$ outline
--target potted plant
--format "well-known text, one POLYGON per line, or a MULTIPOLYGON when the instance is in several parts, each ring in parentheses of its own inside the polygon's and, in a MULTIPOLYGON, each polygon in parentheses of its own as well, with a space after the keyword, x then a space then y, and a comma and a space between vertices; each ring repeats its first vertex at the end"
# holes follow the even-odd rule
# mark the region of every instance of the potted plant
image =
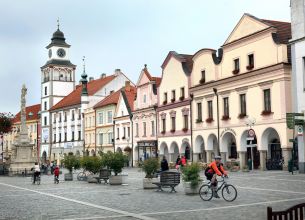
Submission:
POLYGON ((196 123, 201 123, 202 121, 202 119, 196 119, 196 123))
POLYGON ((246 68, 248 69, 246 70, 252 70, 254 67, 254 65, 252 64, 250 66, 249 64, 246 68))
POLYGON ((144 161, 142 165, 142 169, 145 173, 145 177, 143 180, 143 188, 146 189, 151 189, 156 188, 156 185, 152 184, 153 182, 157 181, 155 175, 157 172, 159 168, 159 162, 157 158, 149 158, 144 161))
POLYGON ((232 162, 231 172, 235 172, 239 171, 240 167, 238 162, 234 161, 235 162, 232 162))
POLYGON ((201 169, 198 163, 194 163, 183 167, 182 170, 182 176, 184 183, 184 190, 185 194, 197 194, 199 191, 200 184, 202 181, 199 174, 201 170, 201 169))
POLYGON ((236 69, 231 72, 235 75, 238 74, 240 70, 238 69, 236 69))
POLYGON ((249 172, 249 168, 246 164, 244 167, 243 165, 243 170, 241 171, 245 172, 249 172))
POLYGON ((65 181, 71 181, 73 180, 73 176, 72 172, 73 168, 75 169, 79 169, 80 165, 80 161, 79 158, 74 155, 69 153, 67 156, 66 154, 62 162, 63 163, 64 163, 65 168, 68 169, 69 173, 64 174, 64 177, 65 181))
POLYGON ((188 130, 188 128, 183 128, 182 131, 186 133, 188 130))
POLYGON ((240 113, 238 117, 240 119, 242 119, 246 117, 247 115, 244 113, 240 113))
POLYGON ((263 110, 261 114, 263 116, 267 116, 272 114, 271 110, 263 110))
POLYGON ((121 185, 123 182, 123 175, 117 175, 122 172, 122 168, 124 167, 125 159, 125 157, 122 152, 116 152, 114 153, 109 151, 109 152, 106 153, 102 155, 102 166, 106 167, 114 173, 114 175, 111 175, 109 179, 110 186, 111 185, 121 185))
POLYGON ((231 118, 227 115, 223 115, 222 118, 223 121, 226 121, 230 119, 231 118))
POLYGON ((100 157, 94 156, 85 156, 80 160, 81 167, 88 171, 92 173, 93 175, 88 178, 88 183, 96 183, 98 182, 96 177, 99 177, 95 175, 98 174, 101 169, 102 165, 102 162, 100 157))
POLYGON ((182 101, 186 98, 183 96, 182 96, 178 99, 181 101, 182 101))
POLYGON ((214 121, 213 118, 207 118, 206 121, 206 123, 212 123, 214 121))

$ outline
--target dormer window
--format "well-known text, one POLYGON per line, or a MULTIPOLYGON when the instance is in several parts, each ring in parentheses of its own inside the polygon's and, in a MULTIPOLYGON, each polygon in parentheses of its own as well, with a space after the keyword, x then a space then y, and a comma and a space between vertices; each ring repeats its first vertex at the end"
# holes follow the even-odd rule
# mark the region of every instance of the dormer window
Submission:
POLYGON ((183 101, 185 97, 185 91, 184 87, 181 87, 180 90, 180 99, 179 97, 180 101, 183 101))
POLYGON ((163 105, 167 104, 167 93, 165 91, 164 96, 163 104, 165 104, 163 105))
POLYGON ((248 57, 248 63, 247 70, 252 70, 254 67, 254 54, 249 54, 248 57))
POLYGON ((231 72, 234 74, 238 74, 240 70, 239 58, 238 58, 234 60, 234 70, 231 72))
POLYGON ((172 93, 171 101, 172 103, 175 102, 175 90, 172 90, 171 95, 172 93))
POLYGON ((205 70, 202 70, 201 73, 201 78, 199 82, 200 84, 204 84, 206 81, 206 75, 205 70))

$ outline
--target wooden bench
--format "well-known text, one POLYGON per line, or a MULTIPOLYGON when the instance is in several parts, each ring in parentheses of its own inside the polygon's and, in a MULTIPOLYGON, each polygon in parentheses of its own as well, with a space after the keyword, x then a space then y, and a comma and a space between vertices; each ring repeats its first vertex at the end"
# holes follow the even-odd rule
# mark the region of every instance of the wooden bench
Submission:
POLYGON ((175 171, 167 171, 160 173, 160 182, 154 182, 152 183, 158 186, 158 190, 156 191, 163 191, 162 187, 163 188, 171 188, 171 191, 169 192, 176 192, 175 187, 180 184, 180 173, 175 171))
POLYGON ((271 207, 267 207, 267 219, 270 220, 303 220, 305 215, 304 216, 305 210, 305 203, 304 203, 293 206, 284 211, 277 211, 273 212, 271 207))
POLYGON ((99 177, 98 182, 101 183, 101 179, 103 180, 105 184, 108 184, 108 181, 111 174, 111 171, 107 169, 102 169, 101 168, 99 177))

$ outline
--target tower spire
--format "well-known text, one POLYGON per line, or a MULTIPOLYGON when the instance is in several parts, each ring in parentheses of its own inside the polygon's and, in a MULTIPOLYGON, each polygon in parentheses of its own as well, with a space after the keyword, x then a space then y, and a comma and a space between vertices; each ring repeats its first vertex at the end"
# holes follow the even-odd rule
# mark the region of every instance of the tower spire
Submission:
POLYGON ((57 23, 58 31, 60 26, 59 18, 57 19, 57 23))
POLYGON ((82 61, 83 59, 83 74, 86 74, 85 67, 85 57, 84 55, 82 61))
POLYGON ((84 95, 88 95, 87 84, 88 83, 87 79, 87 75, 85 71, 85 56, 83 56, 83 73, 82 73, 80 82, 82 83, 82 96, 84 95))

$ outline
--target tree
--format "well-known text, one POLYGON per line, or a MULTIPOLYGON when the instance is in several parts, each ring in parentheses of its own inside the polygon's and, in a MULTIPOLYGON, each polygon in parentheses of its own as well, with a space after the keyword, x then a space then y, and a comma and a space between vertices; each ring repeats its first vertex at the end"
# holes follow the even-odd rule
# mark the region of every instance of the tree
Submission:
POLYGON ((0 132, 1 134, 8 133, 11 131, 12 127, 12 121, 14 117, 14 115, 9 112, 10 113, 0 113, 0 132))

